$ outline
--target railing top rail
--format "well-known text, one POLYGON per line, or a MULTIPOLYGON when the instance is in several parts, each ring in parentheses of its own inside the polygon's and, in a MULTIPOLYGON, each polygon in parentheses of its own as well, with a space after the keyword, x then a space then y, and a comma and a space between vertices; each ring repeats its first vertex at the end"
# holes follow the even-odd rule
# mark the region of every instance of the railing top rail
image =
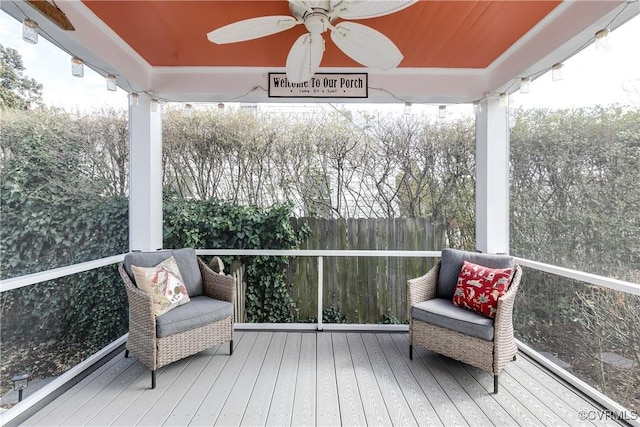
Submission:
POLYGON ((261 249, 251 250, 253 249, 200 249, 195 251, 199 255, 216 256, 225 255, 262 256, 296 256, 301 257, 310 256, 315 257, 319 256, 334 257, 441 257, 441 251, 385 250, 283 250, 261 249))
POLYGON ((539 262, 517 257, 513 257, 520 265, 552 274, 608 288, 636 295, 640 295, 640 285, 634 283, 584 272, 539 262))
MULTIPOLYGON (((216 255, 220 256, 229 255, 258 256, 292 256, 303 257, 307 256, 318 257, 398 257, 402 258, 421 257, 431 257, 436 258, 442 256, 440 251, 371 250, 284 250, 262 249, 257 250, 249 249, 198 249, 196 254, 208 256, 216 255)), ((106 266, 120 262, 124 259, 125 254, 117 255, 100 259, 8 279, 0 280, 0 293, 14 289, 39 283, 106 266)), ((561 267, 517 257, 513 257, 520 265, 552 274, 640 296, 640 285, 633 283, 561 267)))
POLYGON ((119 262, 123 261, 125 254, 121 254, 113 256, 85 262, 68 266, 61 267, 41 272, 34 273, 13 278, 0 280, 0 293, 14 289, 39 283, 71 275, 101 267, 107 266, 119 262))

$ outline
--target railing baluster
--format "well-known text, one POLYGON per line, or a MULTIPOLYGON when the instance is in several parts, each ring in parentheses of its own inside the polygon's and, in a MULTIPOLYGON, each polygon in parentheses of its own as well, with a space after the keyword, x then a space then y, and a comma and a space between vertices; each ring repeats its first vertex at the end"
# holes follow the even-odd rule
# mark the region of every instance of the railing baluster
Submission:
POLYGON ((322 332, 323 328, 322 320, 323 312, 323 257, 318 255, 318 291, 317 304, 318 308, 317 323, 317 330, 322 332))

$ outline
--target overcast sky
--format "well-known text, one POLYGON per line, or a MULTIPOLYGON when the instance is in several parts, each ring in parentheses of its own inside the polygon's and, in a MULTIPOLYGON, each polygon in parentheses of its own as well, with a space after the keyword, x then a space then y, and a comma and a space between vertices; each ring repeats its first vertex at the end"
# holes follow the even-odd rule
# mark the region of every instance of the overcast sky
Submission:
MULTIPOLYGON (((593 44, 574 57, 565 62, 564 72, 565 78, 559 82, 551 82, 550 72, 532 82, 530 94, 512 94, 510 101, 511 106, 565 108, 616 103, 640 105, 640 15, 630 21, 610 34, 610 48, 608 52, 598 52, 593 44)), ((3 45, 19 50, 26 68, 26 74, 44 85, 43 97, 46 104, 62 107, 66 109, 86 111, 107 106, 127 108, 127 93, 119 89, 115 92, 106 91, 105 79, 85 66, 85 77, 81 79, 72 76, 70 70, 70 56, 42 38, 34 45, 24 42, 21 36, 21 23, 10 17, 5 12, 0 12, 0 40, 3 45)), ((438 106, 413 104, 413 112, 436 112, 438 106)), ((447 111, 454 111, 457 107, 449 105, 447 111)), ((398 112, 403 111, 403 105, 397 105, 398 112)), ((467 109, 471 106, 459 106, 458 109, 467 109)))

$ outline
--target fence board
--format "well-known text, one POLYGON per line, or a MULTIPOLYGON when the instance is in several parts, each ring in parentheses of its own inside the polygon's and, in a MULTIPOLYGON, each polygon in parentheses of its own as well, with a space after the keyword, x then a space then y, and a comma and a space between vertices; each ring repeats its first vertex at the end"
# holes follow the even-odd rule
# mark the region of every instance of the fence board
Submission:
MULTIPOLYGON (((346 315, 348 323, 382 323, 384 314, 390 314, 402 321, 407 319, 406 296, 406 280, 424 274, 433 264, 433 260, 420 258, 368 257, 351 258, 342 257, 324 257, 324 307, 328 309, 332 305, 346 315)), ((301 244, 301 248, 340 250, 358 249, 365 250, 440 250, 444 245, 442 230, 428 218, 362 219, 343 219, 300 218, 291 220, 296 227, 309 226, 311 233, 307 240, 301 244)), ((288 276, 294 284, 292 294, 298 306, 301 320, 317 315, 317 259, 313 257, 300 257, 290 261, 288 276)))

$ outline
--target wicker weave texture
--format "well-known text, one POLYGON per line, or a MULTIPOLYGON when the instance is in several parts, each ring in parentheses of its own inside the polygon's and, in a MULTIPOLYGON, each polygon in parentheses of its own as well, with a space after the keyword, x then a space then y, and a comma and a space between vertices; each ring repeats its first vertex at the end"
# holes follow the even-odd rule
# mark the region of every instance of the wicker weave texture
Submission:
POLYGON ((413 338, 413 343, 438 353, 477 367, 489 372, 493 372, 493 354, 494 346, 493 342, 462 334, 458 332, 426 323, 415 319, 412 320, 413 338))
POLYGON ((236 296, 236 283, 233 277, 226 275, 217 273, 210 269, 202 260, 198 258, 198 263, 203 280, 203 292, 206 296, 223 301, 234 303, 236 296))
POLYGON ((157 368, 200 352, 221 343, 231 341, 233 338, 232 317, 228 317, 217 322, 180 333, 157 339, 157 368))
MULTIPOLYGON (((233 315, 219 321, 183 332, 157 339, 156 328, 156 318, 153 312, 153 301, 150 295, 138 289, 126 272, 121 262, 118 269, 124 283, 129 303, 129 334, 127 339, 126 348, 137 357, 148 368, 155 370, 165 365, 197 353, 221 343, 233 340, 233 315)), ((199 267, 203 277, 203 289, 206 296, 234 303, 235 299, 235 280, 231 277, 218 274, 210 269, 198 258, 199 267)))
MULTIPOLYGON (((410 322, 409 340, 412 345, 418 345, 460 361, 477 367, 494 374, 498 374, 503 367, 510 361, 517 352, 517 346, 515 342, 513 326, 513 308, 517 291, 521 280, 522 270, 520 266, 516 266, 515 273, 508 291, 499 299, 496 316, 494 323, 494 341, 487 341, 451 330, 426 323, 412 318, 410 322)), ((434 298, 439 268, 439 263, 425 275, 415 279, 408 280, 408 297, 411 305, 434 298)))
POLYGON ((126 348, 131 352, 136 355, 143 364, 151 369, 156 369, 156 321, 153 311, 153 301, 150 295, 138 289, 129 277, 122 263, 117 266, 124 283, 128 298, 129 304, 129 334, 127 339, 126 348))
POLYGON ((508 290, 498 301, 498 305, 496 315, 494 322, 494 340, 495 344, 494 365, 494 371, 499 372, 506 364, 512 360, 517 351, 517 347, 514 336, 513 321, 513 309, 517 292, 518 291, 522 275, 522 268, 516 265, 516 270, 510 286, 508 290))

